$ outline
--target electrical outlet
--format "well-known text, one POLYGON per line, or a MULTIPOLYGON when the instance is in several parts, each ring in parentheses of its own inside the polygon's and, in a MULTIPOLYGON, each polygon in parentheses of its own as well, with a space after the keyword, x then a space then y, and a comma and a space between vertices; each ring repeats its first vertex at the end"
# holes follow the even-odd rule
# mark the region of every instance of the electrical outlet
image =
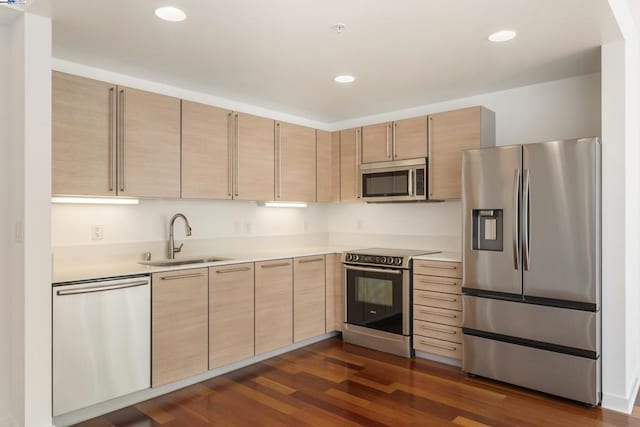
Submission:
POLYGON ((104 236, 104 225, 102 224, 96 224, 92 226, 92 240, 96 241, 99 240, 103 240, 104 236))

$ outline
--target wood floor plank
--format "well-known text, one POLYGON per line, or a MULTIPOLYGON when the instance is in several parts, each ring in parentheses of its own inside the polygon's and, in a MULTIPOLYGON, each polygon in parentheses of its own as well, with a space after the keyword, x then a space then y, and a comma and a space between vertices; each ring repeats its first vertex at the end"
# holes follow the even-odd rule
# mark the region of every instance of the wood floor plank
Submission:
POLYGON ((571 401, 481 378, 469 378, 457 368, 425 360, 404 358, 343 343, 340 339, 333 338, 303 348, 150 400, 80 423, 81 427, 130 427, 287 426, 398 426, 531 427, 537 426, 554 427, 577 426, 640 427, 640 403, 630 416, 598 408, 590 409, 571 401))

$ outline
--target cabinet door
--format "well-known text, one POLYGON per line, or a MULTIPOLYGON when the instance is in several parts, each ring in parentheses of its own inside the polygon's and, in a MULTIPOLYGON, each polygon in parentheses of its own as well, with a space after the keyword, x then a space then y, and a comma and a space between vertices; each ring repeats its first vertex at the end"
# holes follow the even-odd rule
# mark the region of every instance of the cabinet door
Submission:
POLYGON ((116 115, 115 106, 116 86, 108 83, 84 78, 53 71, 52 76, 52 194, 111 196, 116 196, 115 179, 115 125, 116 115))
POLYGON ((368 163, 392 160, 392 123, 389 122, 362 127, 362 163, 368 163))
POLYGON ((429 115, 429 198, 438 200, 461 199, 461 174, 462 152, 469 149, 480 148, 482 131, 481 126, 481 107, 473 107, 429 115))
POLYGON ((294 259, 294 342, 298 342, 303 340, 325 334, 325 258, 322 254, 318 256, 301 257, 294 259))
POLYGON ((118 171, 118 195, 157 198, 180 198, 180 99, 130 88, 118 87, 120 124, 118 171))
POLYGON ((426 116, 417 117, 394 122, 394 127, 393 132, 394 138, 393 159, 400 160, 420 158, 425 158, 428 154, 427 144, 428 140, 428 125, 426 116))
POLYGON ((293 340, 293 275, 291 258, 280 260, 260 262, 255 263, 255 354, 264 353, 292 344, 293 340))
POLYGON ((247 263, 215 267, 210 267, 209 272, 209 369, 213 369, 254 356, 254 263, 247 263))
POLYGON ((208 367, 208 276, 207 268, 152 274, 152 364, 152 386, 156 387, 207 371, 208 367))
POLYGON ((341 331, 344 319, 343 284, 343 274, 341 258, 341 254, 326 254, 325 276, 326 278, 326 332, 337 331, 341 331))
POLYGON ((340 185, 340 169, 339 153, 340 147, 339 132, 330 133, 325 131, 316 130, 317 158, 317 202, 334 202, 339 201, 340 185))
POLYGON ((341 201, 357 201, 359 198, 359 187, 360 141, 360 128, 346 130, 340 131, 340 175, 341 183, 340 187, 341 201))
POLYGON ((232 119, 232 112, 211 106, 182 100, 182 178, 181 182, 182 198, 223 199, 232 199, 232 190, 230 136, 230 127, 232 119))
POLYGON ((275 167, 274 136, 274 120, 246 114, 235 113, 235 136, 235 159, 235 186, 234 199, 243 200, 274 200, 275 167))
POLYGON ((316 198, 316 140, 315 129, 282 122, 277 122, 276 127, 276 142, 277 146, 276 171, 277 176, 276 183, 276 200, 283 201, 292 201, 315 202, 316 198))

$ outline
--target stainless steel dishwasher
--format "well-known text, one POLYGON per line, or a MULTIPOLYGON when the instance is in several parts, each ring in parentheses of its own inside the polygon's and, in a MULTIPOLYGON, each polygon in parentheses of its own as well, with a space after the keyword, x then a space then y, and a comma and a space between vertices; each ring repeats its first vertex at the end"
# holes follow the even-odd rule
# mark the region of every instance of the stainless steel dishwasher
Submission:
POLYGON ((67 283, 53 287, 53 415, 56 416, 150 387, 150 278, 146 276, 108 280, 67 283))

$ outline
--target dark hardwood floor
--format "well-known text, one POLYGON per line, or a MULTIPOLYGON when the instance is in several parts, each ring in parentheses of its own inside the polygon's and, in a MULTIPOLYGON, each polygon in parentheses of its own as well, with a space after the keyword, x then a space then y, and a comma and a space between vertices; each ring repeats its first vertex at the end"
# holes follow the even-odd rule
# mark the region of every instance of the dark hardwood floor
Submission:
POLYGON ((456 368, 420 359, 407 359, 346 344, 335 338, 292 352, 80 424, 89 427, 128 426, 133 427, 162 426, 166 427, 235 426, 436 426, 445 425, 476 426, 640 426, 640 407, 630 416, 598 408, 590 409, 576 403, 480 378, 469 378, 456 368))

